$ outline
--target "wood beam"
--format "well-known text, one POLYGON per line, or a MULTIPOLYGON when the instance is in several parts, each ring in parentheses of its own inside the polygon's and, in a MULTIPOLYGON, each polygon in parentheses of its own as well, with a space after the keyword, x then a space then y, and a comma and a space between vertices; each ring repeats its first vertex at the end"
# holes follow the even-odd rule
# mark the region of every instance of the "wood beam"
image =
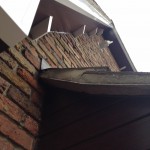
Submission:
POLYGON ((93 94, 114 95, 150 95, 150 73, 127 72, 112 72, 101 70, 101 68, 83 68, 81 69, 48 69, 43 71, 40 75, 41 80, 47 84, 73 91, 89 93, 89 94, 93 94))
POLYGON ((98 29, 97 34, 98 35, 102 35, 104 31, 104 29, 98 29))
POLYGON ((33 39, 37 39, 43 36, 49 32, 50 32, 52 24, 53 16, 49 16, 49 17, 39 23, 32 28, 30 34, 31 34, 31 38, 33 39))
POLYGON ((102 49, 107 48, 109 45, 113 43, 113 41, 104 40, 103 42, 99 44, 101 50, 102 49))
POLYGON ((94 29, 88 33, 90 37, 91 36, 97 34, 98 28, 96 28, 94 29))
POLYGON ((84 25, 82 26, 73 32, 74 37, 76 37, 85 33, 85 31, 86 25, 84 25))

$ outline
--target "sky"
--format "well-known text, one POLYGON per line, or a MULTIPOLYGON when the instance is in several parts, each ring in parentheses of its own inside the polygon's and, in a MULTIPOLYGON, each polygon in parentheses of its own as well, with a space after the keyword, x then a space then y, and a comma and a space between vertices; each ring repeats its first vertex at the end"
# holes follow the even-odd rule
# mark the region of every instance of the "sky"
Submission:
POLYGON ((150 44, 149 46, 150 40, 150 1, 148 0, 112 0, 96 0, 97 2, 107 15, 112 19, 119 34, 133 63, 138 71, 141 72, 150 72, 150 44))

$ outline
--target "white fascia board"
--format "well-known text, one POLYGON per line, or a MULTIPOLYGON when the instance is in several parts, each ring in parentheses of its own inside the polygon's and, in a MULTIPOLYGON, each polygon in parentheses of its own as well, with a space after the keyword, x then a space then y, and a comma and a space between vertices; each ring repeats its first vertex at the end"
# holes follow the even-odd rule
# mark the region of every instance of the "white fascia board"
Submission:
POLYGON ((111 27, 111 26, 107 21, 102 18, 100 18, 99 14, 98 14, 91 9, 85 2, 82 1, 84 0, 54 0, 56 1, 63 5, 64 5, 72 9, 73 10, 74 10, 92 19, 100 23, 102 23, 109 27, 111 27))
POLYGON ((11 47, 15 45, 16 43, 20 41, 28 35, 30 31, 31 26, 39 4, 40 0, 1 0, 0 3, 1 7, 0 8, 0 19, 2 20, 0 26, 0 37, 7 45, 11 47))

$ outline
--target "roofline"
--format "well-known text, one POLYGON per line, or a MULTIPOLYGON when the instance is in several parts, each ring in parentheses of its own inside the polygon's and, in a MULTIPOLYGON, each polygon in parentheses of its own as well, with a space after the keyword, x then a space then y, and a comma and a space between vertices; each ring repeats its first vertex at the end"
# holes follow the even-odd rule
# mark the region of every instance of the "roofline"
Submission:
POLYGON ((100 12, 100 14, 104 19, 108 21, 110 25, 112 24, 112 20, 108 17, 101 7, 99 6, 95 0, 91 1, 92 0, 84 0, 86 1, 98 11, 99 14, 100 12))
POLYGON ((131 67, 134 72, 137 72, 137 70, 134 65, 125 47, 119 35, 113 22, 112 20, 112 22, 113 30, 116 36, 116 38, 117 38, 120 45, 123 51, 123 52, 125 55, 131 67))

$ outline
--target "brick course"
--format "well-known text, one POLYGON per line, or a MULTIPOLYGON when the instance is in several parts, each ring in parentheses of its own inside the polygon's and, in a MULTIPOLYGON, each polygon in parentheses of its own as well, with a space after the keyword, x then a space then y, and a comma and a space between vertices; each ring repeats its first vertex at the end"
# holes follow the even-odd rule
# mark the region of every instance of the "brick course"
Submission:
POLYGON ((26 114, 23 110, 10 100, 4 96, 0 94, 0 111, 1 111, 7 115, 11 118, 15 120, 17 122, 23 127, 24 127, 28 130, 33 134, 36 135, 38 132, 38 123, 26 114))
POLYGON ((0 58, 5 62, 6 62, 11 69, 14 69, 17 65, 16 61, 6 52, 5 51, 1 53, 0 54, 0 58))
POLYGON ((41 116, 40 118, 41 114, 39 108, 36 107, 29 99, 25 94, 24 96, 24 92, 23 94, 20 90, 13 86, 12 85, 9 89, 7 95, 8 93, 8 97, 9 97, 13 100, 27 112, 32 116, 38 120, 40 120, 41 116))
POLYGON ((0 93, 2 93, 6 91, 7 88, 8 90, 9 85, 10 85, 7 81, 0 77, 0 93))
POLYGON ((32 144, 33 146, 34 139, 24 131, 21 129, 15 124, 8 119, 4 116, 0 114, 0 132, 1 132, 10 139, 12 140, 21 146, 25 149, 30 150, 32 149, 32 144))
POLYGON ((15 48, 10 48, 9 51, 14 58, 15 58, 17 62, 27 70, 33 74, 37 73, 36 72, 36 71, 35 67, 30 64, 28 60, 24 58, 22 54, 18 52, 15 48))
POLYGON ((21 78, 22 76, 22 80, 23 79, 35 89, 39 92, 42 93, 43 93, 43 91, 38 82, 29 72, 24 69, 20 67, 18 67, 17 69, 17 73, 21 78))
POLYGON ((24 56, 25 54, 25 58, 38 70, 40 69, 40 60, 37 56, 36 58, 35 55, 34 55, 28 50, 26 50, 24 56))
POLYGON ((39 57, 37 52, 35 48, 30 44, 31 41, 27 39, 24 39, 22 42, 24 47, 28 48, 26 49, 29 50, 32 55, 37 58, 39 57))
POLYGON ((6 77, 6 79, 13 83, 15 85, 21 89, 19 90, 22 90, 25 94, 30 95, 31 93, 31 89, 29 85, 25 82, 24 83, 23 79, 18 76, 17 75, 17 74, 10 69, 4 62, 0 60, 0 74, 1 74, 6 77))
POLYGON ((15 149, 14 146, 9 142, 11 141, 8 141, 5 137, 4 139, 1 135, 0 138, 0 148, 2 148, 2 150, 14 150, 15 149))

